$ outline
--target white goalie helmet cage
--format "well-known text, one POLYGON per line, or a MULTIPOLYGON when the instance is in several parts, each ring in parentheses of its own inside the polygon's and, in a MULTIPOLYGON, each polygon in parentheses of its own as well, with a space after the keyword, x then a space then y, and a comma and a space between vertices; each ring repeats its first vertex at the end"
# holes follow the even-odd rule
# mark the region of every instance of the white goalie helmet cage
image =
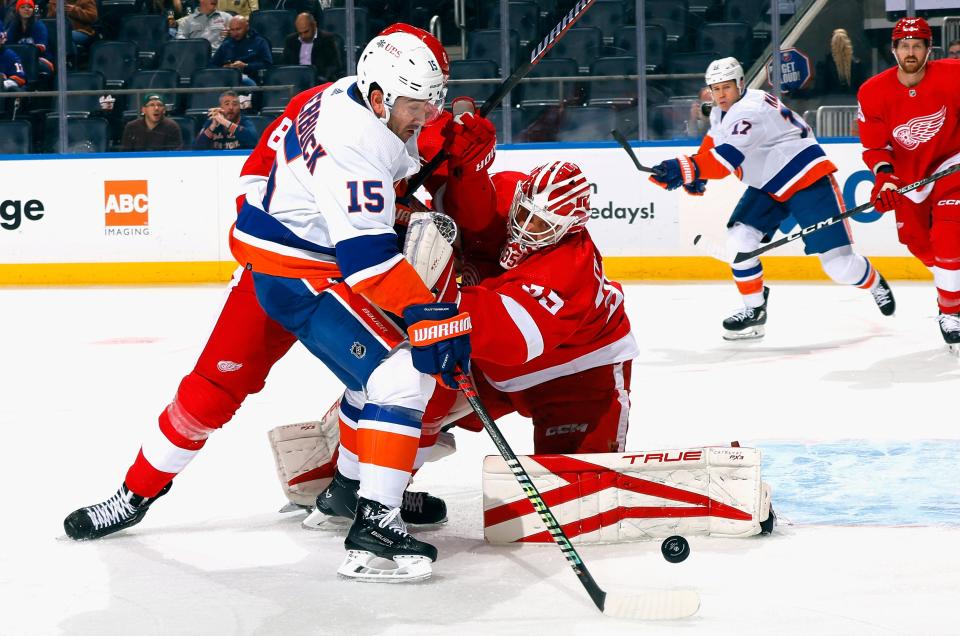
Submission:
POLYGON ((509 214, 508 227, 511 238, 523 246, 536 249, 557 243, 568 233, 576 231, 585 225, 590 216, 590 196, 591 186, 579 167, 574 163, 557 161, 534 168, 528 177, 518 182, 509 214))
POLYGON ((742 66, 736 58, 732 57, 727 57, 711 61, 705 74, 705 82, 708 87, 725 81, 734 81, 742 95, 744 87, 744 80, 745 76, 742 66))
POLYGON ((442 44, 427 31, 402 23, 398 23, 388 27, 369 42, 363 51, 357 64, 357 87, 369 108, 369 94, 374 85, 383 92, 386 111, 382 121, 387 121, 398 97, 424 101, 425 121, 429 122, 439 116, 443 109, 449 75, 449 58, 442 44))

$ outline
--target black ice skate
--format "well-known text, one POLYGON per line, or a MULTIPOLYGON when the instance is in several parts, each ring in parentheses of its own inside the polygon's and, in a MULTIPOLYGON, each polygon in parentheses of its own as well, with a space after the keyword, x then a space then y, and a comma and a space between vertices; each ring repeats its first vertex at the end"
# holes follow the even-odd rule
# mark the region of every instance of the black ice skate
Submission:
POLYGON ((881 312, 884 316, 893 316, 896 306, 895 300, 890 287, 886 280, 878 273, 879 280, 877 286, 871 290, 871 294, 881 312))
POLYGON ((437 559, 437 550, 434 546, 416 539, 409 535, 401 518, 400 508, 390 508, 376 501, 359 498, 357 516, 350 528, 344 544, 347 551, 347 556, 337 573, 344 577, 369 582, 404 582, 424 580, 432 574, 431 563, 437 559), (384 560, 393 562, 394 567, 390 567, 384 560))
POLYGON ((960 357, 960 313, 948 314, 939 314, 939 324, 942 335, 951 353, 960 357))
POLYGON ((64 527, 67 536, 75 540, 84 540, 97 539, 134 525, 141 521, 152 503, 170 490, 170 482, 154 498, 147 498, 134 494, 124 483, 112 497, 104 502, 76 510, 65 518, 64 527))
POLYGON ((753 308, 746 307, 724 320, 723 325, 724 331, 723 338, 730 341, 762 338, 765 333, 765 324, 767 317, 767 301, 770 289, 764 286, 763 295, 764 300, 761 306, 753 308))
MULTIPOLYGON (((315 509, 301 522, 304 528, 313 530, 346 528, 355 518, 358 495, 359 481, 346 478, 336 470, 332 482, 317 496, 315 509)), ((401 507, 401 517, 405 523, 413 525, 428 525, 444 523, 447 519, 446 503, 441 499, 423 492, 415 492, 405 491, 401 507)))

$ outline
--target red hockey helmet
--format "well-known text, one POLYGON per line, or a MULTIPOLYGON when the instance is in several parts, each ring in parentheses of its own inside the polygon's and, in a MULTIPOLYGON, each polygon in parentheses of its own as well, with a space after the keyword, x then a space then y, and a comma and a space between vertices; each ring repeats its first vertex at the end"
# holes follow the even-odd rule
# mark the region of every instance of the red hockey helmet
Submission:
POLYGON ((899 20, 894 27, 892 33, 892 40, 894 47, 899 40, 909 38, 924 39, 929 47, 932 42, 932 31, 929 25, 925 19, 921 17, 904 17, 899 20))
POLYGON ((585 225, 590 215, 590 185, 580 168, 574 163, 556 161, 535 168, 528 177, 518 182, 509 215, 508 226, 511 237, 522 246, 536 249, 557 243, 567 233, 577 231, 585 225))

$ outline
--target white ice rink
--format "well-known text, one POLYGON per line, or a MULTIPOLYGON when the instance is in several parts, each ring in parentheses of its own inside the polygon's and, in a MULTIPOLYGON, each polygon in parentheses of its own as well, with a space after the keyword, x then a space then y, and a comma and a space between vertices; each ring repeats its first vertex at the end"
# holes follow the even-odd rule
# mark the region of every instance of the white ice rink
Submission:
MULTIPOLYGON (((451 521, 424 536, 441 550, 432 580, 420 585, 368 585, 336 579, 344 536, 300 530, 300 517, 276 514, 282 502, 265 433, 277 424, 316 419, 340 393, 331 375, 299 346, 275 368, 264 391, 248 400, 233 422, 216 435, 139 526, 98 542, 76 543, 64 538, 61 519, 75 508, 104 500, 116 490, 148 429, 193 364, 219 310, 224 290, 218 286, 128 288, 0 289, 4 333, 0 354, 0 634, 170 635, 177 634, 647 634, 960 634, 960 487, 956 478, 960 451, 960 360, 948 355, 937 330, 933 285, 896 283, 897 316, 884 319, 864 291, 832 285, 773 284, 766 340, 752 344, 729 344, 720 339, 720 320, 740 302, 729 284, 631 284, 626 301, 643 353, 635 360, 629 450, 739 442, 764 450, 764 478, 774 486, 773 504, 784 521, 773 536, 738 540, 691 537, 691 558, 674 566, 659 556, 659 541, 579 548, 601 588, 624 591, 675 588, 699 590, 703 606, 693 619, 668 623, 624 623, 599 615, 555 546, 493 547, 482 542, 480 457, 497 452, 485 434, 457 433, 459 452, 422 470, 415 485, 447 499, 451 521)), ((507 417, 501 425, 518 454, 531 451, 530 428, 520 419, 507 417)))

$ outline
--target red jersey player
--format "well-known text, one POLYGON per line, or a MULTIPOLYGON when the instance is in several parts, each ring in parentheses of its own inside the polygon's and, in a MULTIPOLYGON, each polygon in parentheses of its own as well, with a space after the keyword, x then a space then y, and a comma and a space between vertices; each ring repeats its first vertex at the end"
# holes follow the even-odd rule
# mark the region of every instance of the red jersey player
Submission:
POLYGON ((960 162, 960 61, 949 59, 929 61, 932 32, 924 18, 903 18, 895 25, 892 35, 893 52, 898 65, 869 79, 858 91, 859 127, 864 162, 877 177, 870 197, 879 212, 895 210, 899 239, 933 274, 938 296, 939 320, 942 336, 952 351, 960 354, 960 174, 954 174, 902 196, 896 189, 960 162))

